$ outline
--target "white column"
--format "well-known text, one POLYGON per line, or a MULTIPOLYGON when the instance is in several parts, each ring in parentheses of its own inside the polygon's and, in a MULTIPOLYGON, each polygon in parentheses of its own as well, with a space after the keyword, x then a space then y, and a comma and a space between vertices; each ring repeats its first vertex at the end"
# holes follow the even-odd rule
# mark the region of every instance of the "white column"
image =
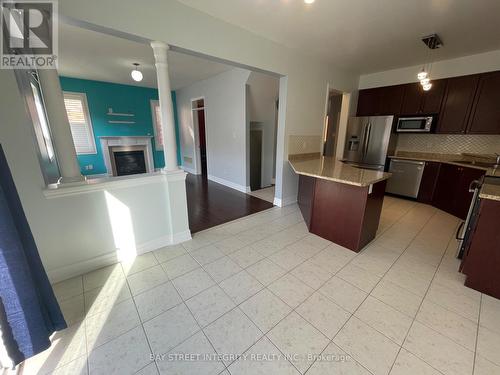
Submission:
POLYGON ((38 75, 51 131, 52 139, 61 176, 60 183, 72 183, 86 180, 81 173, 73 140, 65 106, 63 94, 60 84, 59 77, 56 69, 38 69, 38 75))
POLYGON ((161 121, 163 140, 163 147, 165 162, 165 171, 171 171, 178 170, 176 136, 174 122, 174 114, 171 93, 170 81, 168 71, 167 53, 169 46, 163 42, 157 41, 150 42, 154 52, 154 53, 158 87, 161 116, 161 121))

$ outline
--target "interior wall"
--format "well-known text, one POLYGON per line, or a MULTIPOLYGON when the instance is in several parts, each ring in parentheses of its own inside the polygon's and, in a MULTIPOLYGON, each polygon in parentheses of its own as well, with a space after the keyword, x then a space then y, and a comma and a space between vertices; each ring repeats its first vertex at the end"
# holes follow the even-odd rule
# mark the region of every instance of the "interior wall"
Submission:
MULTIPOLYGON (((99 137, 106 136, 152 136, 152 148, 155 168, 164 168, 164 155, 162 150, 156 150, 150 100, 158 100, 158 89, 98 81, 64 77, 60 77, 62 90, 86 94, 93 130, 97 153, 86 155, 77 155, 83 175, 107 174, 99 137), (115 112, 133 113, 135 124, 111 124, 107 122, 110 118, 107 114, 109 107, 115 112), (87 169, 90 165, 93 169, 87 169)), ((177 110, 175 92, 172 92, 172 100, 174 108, 174 117, 177 140, 178 161, 180 164, 180 148, 177 110)))
POLYGON ((325 129, 324 150, 324 156, 334 156, 338 135, 342 105, 343 93, 331 92, 328 101, 328 120, 326 126, 328 127, 325 129))
POLYGON ((262 177, 262 187, 270 186, 273 182, 273 165, 275 164, 276 124, 277 113, 276 102, 279 96, 279 79, 262 73, 251 72, 248 81, 247 101, 249 121, 255 123, 259 123, 263 133, 262 177))
MULTIPOLYGON (((434 62, 430 73, 431 80, 492 71, 500 69, 500 50, 497 50, 453 59, 434 62)), ((360 76, 359 85, 360 89, 400 84, 412 82, 417 82, 417 73, 422 69, 422 65, 417 65, 403 68, 362 75, 360 76)))
MULTIPOLYGON (((280 95, 280 105, 287 110, 279 117, 278 132, 278 143, 280 143, 280 128, 283 137, 295 134, 321 135, 324 123, 324 114, 325 94, 328 82, 333 82, 332 88, 348 93, 357 89, 359 78, 358 74, 337 68, 334 64, 304 53, 298 49, 291 49, 272 41, 225 22, 173 0, 164 1, 154 0, 146 6, 133 0, 114 1, 110 0, 90 0, 83 2, 76 0, 66 0, 59 4, 60 15, 76 20, 139 36, 151 40, 160 40, 183 50, 188 50, 215 58, 277 74, 287 79, 286 86, 288 91, 280 95), (120 14, 110 18, 109 14, 120 14)), ((276 191, 277 203, 293 203, 297 196, 298 179, 289 165, 287 159, 288 152, 286 142, 281 151, 278 144, 277 153, 276 191)), ((319 143, 316 151, 320 151, 319 143)))
POLYGON ((336 157, 339 160, 343 158, 343 156, 345 145, 345 141, 348 121, 349 117, 353 117, 356 115, 358 95, 358 91, 354 91, 351 93, 343 93, 342 104, 339 123, 339 126, 337 134, 336 157))
POLYGON ((235 68, 210 78, 196 83, 176 91, 181 139, 181 147, 183 166, 188 171, 201 174, 201 166, 196 165, 196 156, 199 152, 198 128, 193 124, 191 100, 203 97, 205 101, 205 121, 206 133, 208 178, 215 181, 242 191, 247 191, 246 164, 246 144, 247 140, 246 129, 246 100, 245 85, 250 73, 247 69, 235 68))
MULTIPOLYGON (((125 183, 108 185, 102 190, 94 190, 79 194, 49 199, 43 194, 46 188, 36 153, 37 146, 32 133, 33 123, 25 109, 24 100, 20 94, 13 70, 0 70, 0 89, 4 94, 0 103, 0 140, 33 235, 44 265, 51 280, 55 281, 78 275, 114 262, 118 259, 119 251, 124 250, 124 246, 133 251, 141 252, 148 251, 167 245, 176 237, 189 235, 189 233, 174 233, 187 227, 187 208, 175 207, 175 212, 170 216, 168 195, 177 187, 166 181, 164 175, 137 178, 138 183, 133 185, 125 183)), ((174 185, 185 184, 183 180, 174 185)))

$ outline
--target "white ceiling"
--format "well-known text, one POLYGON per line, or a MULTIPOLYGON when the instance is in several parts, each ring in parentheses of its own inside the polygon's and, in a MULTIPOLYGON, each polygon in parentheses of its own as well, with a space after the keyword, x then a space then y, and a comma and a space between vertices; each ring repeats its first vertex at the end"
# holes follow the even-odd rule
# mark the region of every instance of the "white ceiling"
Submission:
MULTIPOLYGON (((149 44, 143 44, 65 24, 60 23, 59 36, 59 75, 64 76, 125 84, 147 87, 157 87, 153 52, 149 44), (132 80, 130 73, 135 62, 139 63, 144 76, 143 82, 136 82, 132 80)), ((172 89, 175 90, 189 85, 197 81, 205 79, 233 68, 234 67, 178 52, 168 51, 169 73, 172 89)))
POLYGON ((314 54, 336 65, 362 74, 424 63, 428 57, 428 49, 419 39, 435 32, 440 35, 445 45, 443 49, 432 51, 431 57, 435 60, 441 60, 483 52, 500 48, 500 0, 316 0, 312 5, 307 5, 301 0, 178 0, 183 3, 213 16, 289 47, 302 49, 305 53, 314 54))

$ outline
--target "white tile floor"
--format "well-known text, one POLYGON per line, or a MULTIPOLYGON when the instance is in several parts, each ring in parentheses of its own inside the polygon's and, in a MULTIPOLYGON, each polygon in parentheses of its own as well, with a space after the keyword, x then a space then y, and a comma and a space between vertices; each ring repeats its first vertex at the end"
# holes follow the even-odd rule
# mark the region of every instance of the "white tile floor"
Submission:
POLYGON ((275 186, 274 185, 269 187, 258 190, 253 191, 248 193, 248 194, 267 201, 271 203, 274 203, 275 190, 275 186))
POLYGON ((385 200, 378 237, 363 251, 357 254, 308 233, 297 207, 275 208, 195 235, 192 241, 138 257, 133 263, 110 266, 53 286, 71 328, 55 334, 53 347, 25 363, 24 374, 288 374, 402 374, 489 375, 500 374, 500 301, 464 287, 463 276, 456 271, 460 262, 455 257, 456 245, 453 235, 459 220, 431 207, 389 197, 385 200))

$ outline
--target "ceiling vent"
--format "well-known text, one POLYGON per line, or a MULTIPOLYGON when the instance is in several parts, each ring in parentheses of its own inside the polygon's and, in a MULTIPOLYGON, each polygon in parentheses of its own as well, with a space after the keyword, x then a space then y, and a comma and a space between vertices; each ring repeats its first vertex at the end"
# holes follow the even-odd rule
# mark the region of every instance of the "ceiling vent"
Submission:
POLYGON ((426 44, 428 48, 433 49, 437 49, 442 47, 444 45, 443 44, 440 38, 437 34, 432 34, 428 36, 422 38, 422 41, 426 44))

